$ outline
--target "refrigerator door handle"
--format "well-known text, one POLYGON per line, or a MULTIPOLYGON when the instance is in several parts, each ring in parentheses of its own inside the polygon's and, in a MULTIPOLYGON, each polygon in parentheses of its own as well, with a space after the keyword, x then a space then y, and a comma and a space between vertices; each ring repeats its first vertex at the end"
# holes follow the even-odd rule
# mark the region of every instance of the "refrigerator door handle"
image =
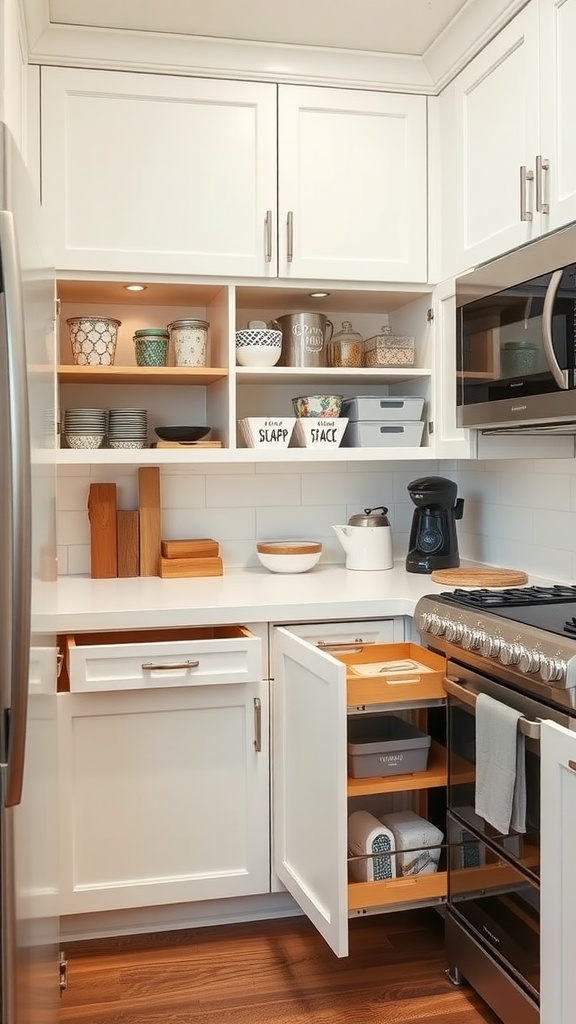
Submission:
POLYGON ((9 453, 11 542, 8 563, 10 567, 12 600, 9 642, 12 650, 11 663, 10 703, 8 714, 8 732, 6 806, 18 805, 22 796, 29 675, 31 600, 31 468, 23 294, 13 217, 8 210, 0 213, 0 245, 3 291, 2 315, 5 319, 8 375, 7 388, 9 430, 9 453))

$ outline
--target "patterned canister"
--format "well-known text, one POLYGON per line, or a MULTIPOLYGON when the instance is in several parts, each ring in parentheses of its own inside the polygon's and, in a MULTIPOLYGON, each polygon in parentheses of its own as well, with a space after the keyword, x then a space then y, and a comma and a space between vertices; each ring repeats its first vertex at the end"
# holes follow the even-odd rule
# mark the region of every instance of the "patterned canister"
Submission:
POLYGON ((135 331, 133 338, 135 349, 136 362, 138 366, 163 366, 167 364, 168 346, 168 333, 167 329, 151 328, 144 328, 135 331))
POLYGON ((174 321, 168 325, 170 342, 173 346, 175 366, 207 366, 207 339, 209 323, 205 321, 191 318, 174 321))

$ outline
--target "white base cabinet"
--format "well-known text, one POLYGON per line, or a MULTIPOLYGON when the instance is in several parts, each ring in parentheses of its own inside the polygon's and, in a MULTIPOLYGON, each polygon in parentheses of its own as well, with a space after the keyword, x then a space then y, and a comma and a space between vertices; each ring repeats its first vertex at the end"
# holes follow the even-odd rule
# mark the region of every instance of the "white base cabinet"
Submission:
POLYGON ((541 723, 541 935, 541 989, 540 1018, 541 1024, 572 1024, 576 999, 576 979, 574 971, 574 932, 576 917, 576 885, 574 875, 574 852, 576 845, 576 734, 548 720, 541 723))
POLYGON ((446 750, 433 744, 426 771, 385 777, 348 778, 347 741, 349 717, 397 712, 424 716, 430 707, 445 705, 443 660, 409 643, 364 643, 360 632, 346 643, 332 634, 323 646, 318 645, 319 626, 315 638, 309 628, 302 637, 300 627, 274 627, 272 642, 274 668, 272 750, 274 869, 282 882, 337 956, 348 955, 348 917, 445 902, 446 870, 379 881, 350 881, 348 863, 348 815, 354 810, 368 810, 374 814, 408 809, 425 816, 427 790, 446 787, 446 750), (358 657, 358 664, 417 656, 421 660, 429 658, 431 667, 419 678, 409 678, 405 685, 396 677, 391 681, 382 675, 350 674, 349 667, 358 657))
MULTIPOLYGON (((155 685, 153 677, 172 670, 177 673, 182 662, 181 644, 156 652, 157 669, 144 671, 142 689, 125 688, 119 675, 116 689, 59 693, 61 872, 61 914, 76 914, 258 894, 270 891, 269 829, 268 683, 259 676, 237 682, 234 651, 228 659, 221 641, 221 654, 212 685, 205 679, 214 669, 208 654, 198 653, 200 678, 171 686, 155 685)), ((150 650, 143 647, 142 661, 150 661, 150 650)))

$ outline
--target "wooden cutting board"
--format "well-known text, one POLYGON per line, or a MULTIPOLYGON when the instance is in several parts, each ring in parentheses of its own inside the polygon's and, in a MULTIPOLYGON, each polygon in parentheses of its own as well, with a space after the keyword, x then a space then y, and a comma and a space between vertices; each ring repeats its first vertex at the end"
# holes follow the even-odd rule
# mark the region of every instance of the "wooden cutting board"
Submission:
POLYGON ((158 467, 139 467, 138 472, 139 547, 140 551, 140 576, 159 576, 159 563, 161 544, 160 471, 158 467))
POLYGON ((94 483, 89 485, 88 508, 88 514, 90 526, 90 562, 92 578, 115 578, 117 574, 117 494, 116 483, 94 483))
POLYGON ((526 584, 529 578, 525 572, 508 569, 470 568, 461 567, 432 571, 431 581, 452 586, 475 587, 487 588, 504 587, 526 584))

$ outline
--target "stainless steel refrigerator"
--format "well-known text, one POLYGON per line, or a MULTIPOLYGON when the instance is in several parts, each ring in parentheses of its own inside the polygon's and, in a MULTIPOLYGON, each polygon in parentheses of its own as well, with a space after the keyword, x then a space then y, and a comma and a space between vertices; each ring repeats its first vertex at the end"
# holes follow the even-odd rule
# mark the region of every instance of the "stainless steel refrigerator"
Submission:
POLYGON ((39 201, 8 129, 0 122, 0 894, 1 1024, 50 1024, 57 1019, 59 991, 56 682, 56 648, 54 636, 45 630, 46 616, 54 597, 55 562, 55 295, 54 274, 43 251, 44 232, 39 201))

